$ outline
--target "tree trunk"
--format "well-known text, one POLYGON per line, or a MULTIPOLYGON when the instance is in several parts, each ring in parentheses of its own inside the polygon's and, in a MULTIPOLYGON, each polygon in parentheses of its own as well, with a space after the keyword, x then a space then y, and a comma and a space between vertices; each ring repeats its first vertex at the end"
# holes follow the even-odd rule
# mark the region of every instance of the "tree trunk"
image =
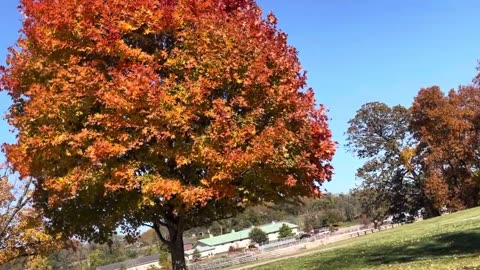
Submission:
POLYGON ((183 231, 180 231, 179 228, 168 228, 169 230, 170 238, 169 245, 168 245, 172 260, 172 269, 175 270, 187 270, 186 266, 184 250, 183 235, 183 231))

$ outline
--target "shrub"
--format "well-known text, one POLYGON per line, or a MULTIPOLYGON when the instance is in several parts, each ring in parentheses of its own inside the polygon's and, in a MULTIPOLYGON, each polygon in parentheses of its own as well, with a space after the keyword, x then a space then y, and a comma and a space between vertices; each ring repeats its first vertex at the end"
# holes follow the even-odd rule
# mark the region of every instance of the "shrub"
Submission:
POLYGON ((279 231, 278 238, 284 238, 289 237, 294 235, 291 228, 288 225, 284 224, 280 227, 279 231))
POLYGON ((266 233, 262 230, 258 228, 254 228, 250 231, 249 236, 249 238, 253 241, 259 244, 263 244, 267 242, 268 241, 268 237, 266 233))

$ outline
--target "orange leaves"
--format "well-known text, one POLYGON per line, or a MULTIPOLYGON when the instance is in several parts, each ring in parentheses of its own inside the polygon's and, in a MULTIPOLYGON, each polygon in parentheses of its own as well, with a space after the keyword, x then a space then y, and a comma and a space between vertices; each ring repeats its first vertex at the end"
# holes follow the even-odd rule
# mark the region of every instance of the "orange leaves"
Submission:
POLYGON ((289 187, 294 187, 296 185, 297 181, 292 175, 288 175, 286 182, 285 180, 285 185, 289 187))
POLYGON ((424 187, 426 195, 433 201, 434 205, 437 209, 440 209, 446 205, 454 206, 450 204, 449 196, 450 198, 447 182, 443 179, 439 173, 435 172, 431 172, 429 177, 425 180, 425 187, 424 187))
POLYGON ((171 199, 171 197, 181 192, 182 190, 182 185, 179 180, 171 179, 166 179, 159 177, 151 176, 153 177, 147 177, 146 180, 141 180, 144 184, 144 189, 143 187, 144 192, 148 195, 152 195, 155 197, 159 197, 163 201, 167 201, 171 199))
MULTIPOLYGON (((429 176, 426 193, 438 194, 438 201, 454 208, 471 207, 478 205, 480 187, 472 181, 480 163, 478 156, 479 133, 478 128, 478 117, 480 110, 478 103, 480 99, 480 89, 475 86, 460 87, 457 91, 452 90, 446 95, 437 87, 422 89, 418 94, 411 107, 412 119, 412 128, 415 136, 420 142, 419 150, 424 161, 423 168, 429 176)), ((438 207, 440 202, 436 202, 438 207)))
POLYGON ((125 147, 119 144, 112 143, 102 139, 98 139, 94 144, 86 149, 86 156, 91 159, 93 164, 95 164, 102 161, 113 157, 117 157, 125 153, 126 149, 125 147))
POLYGON ((331 162, 335 149, 323 107, 317 110, 312 90, 305 90, 306 80, 294 48, 288 46, 285 34, 276 29, 277 20, 272 13, 265 20, 260 9, 252 0, 125 0, 45 1, 23 0, 23 9, 28 18, 23 28, 25 35, 21 51, 12 53, 9 66, 2 72, 1 85, 15 99, 8 118, 18 131, 19 141, 7 147, 7 156, 23 176, 32 176, 40 179, 38 200, 59 229, 70 228, 69 234, 78 233, 85 237, 105 233, 97 228, 132 222, 137 225, 159 217, 151 211, 166 211, 170 216, 187 215, 217 201, 228 201, 232 210, 248 202, 281 200, 286 196, 315 196, 319 184, 330 179, 332 174, 331 162), (92 207, 96 209, 77 225, 64 217, 92 207))
POLYGON ((198 204, 203 205, 214 197, 215 191, 211 188, 187 186, 182 185, 180 181, 173 179, 167 179, 153 176, 151 177, 147 177, 142 179, 143 186, 142 191, 145 197, 150 198, 159 198, 161 204, 166 204, 170 201, 176 201, 183 210, 188 210, 194 207, 198 204))

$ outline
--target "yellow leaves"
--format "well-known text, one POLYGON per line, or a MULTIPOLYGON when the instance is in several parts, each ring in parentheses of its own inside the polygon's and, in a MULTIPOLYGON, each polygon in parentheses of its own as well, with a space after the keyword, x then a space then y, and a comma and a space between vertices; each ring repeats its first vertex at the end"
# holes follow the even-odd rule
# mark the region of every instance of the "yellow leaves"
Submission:
POLYGON ((130 32, 130 31, 138 29, 139 28, 134 26, 128 22, 122 21, 118 21, 120 22, 116 22, 118 23, 118 27, 121 31, 126 32, 130 32))
POLYGON ((224 181, 230 179, 230 175, 226 171, 222 170, 218 172, 211 178, 211 183, 215 184, 216 183, 222 181, 224 181))
POLYGON ((412 158, 415 156, 416 152, 417 151, 413 148, 411 147, 407 147, 401 151, 400 155, 401 161, 408 170, 411 171, 413 170, 412 162, 412 158))
POLYGON ((184 156, 177 156, 176 160, 177 166, 175 167, 179 168, 185 165, 190 163, 191 162, 190 158, 188 158, 184 156))
POLYGON ((55 136, 52 142, 52 145, 57 146, 55 145, 59 145, 63 143, 68 140, 68 136, 67 135, 62 133, 63 134, 57 134, 59 135, 55 136))
POLYGON ((38 255, 47 254, 62 247, 65 242, 63 236, 59 234, 47 234, 43 222, 44 220, 42 214, 39 210, 31 208, 32 189, 30 191, 31 179, 25 179, 20 181, 15 181, 16 185, 12 185, 9 181, 1 181, 0 184, 0 219, 0 225, 2 232, 0 239, 2 246, 0 250, 0 265, 14 259, 19 256, 38 255), (7 194, 12 194, 15 190, 17 192, 16 196, 10 196, 7 194))

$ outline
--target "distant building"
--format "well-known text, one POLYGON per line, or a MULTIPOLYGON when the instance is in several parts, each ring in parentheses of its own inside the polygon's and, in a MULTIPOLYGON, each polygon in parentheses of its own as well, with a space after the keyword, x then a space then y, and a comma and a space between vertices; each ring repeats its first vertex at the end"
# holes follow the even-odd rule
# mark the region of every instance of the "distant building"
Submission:
POLYGON ((192 239, 188 238, 183 238, 184 246, 184 251, 187 251, 193 248, 193 245, 194 241, 192 239))
MULTIPOLYGON (((249 238, 249 234, 252 228, 248 228, 237 232, 233 231, 227 234, 216 236, 199 240, 193 247, 192 249, 185 252, 186 257, 190 260, 193 259, 193 254, 196 248, 200 254, 200 257, 205 257, 222 253, 228 252, 231 246, 237 249, 246 248, 253 242, 249 238)), ((269 241, 273 241, 278 239, 278 234, 280 227, 284 224, 291 228, 293 233, 296 235, 298 232, 298 225, 286 222, 279 222, 277 223, 273 222, 270 224, 263 225, 258 227, 268 235, 269 241)))

